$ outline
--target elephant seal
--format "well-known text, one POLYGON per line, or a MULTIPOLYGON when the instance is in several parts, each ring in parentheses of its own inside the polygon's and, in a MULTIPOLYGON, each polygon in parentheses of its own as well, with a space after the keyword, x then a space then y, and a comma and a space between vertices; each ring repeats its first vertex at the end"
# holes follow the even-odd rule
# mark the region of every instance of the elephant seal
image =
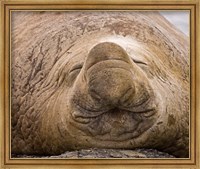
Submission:
POLYGON ((189 45, 188 38, 167 21, 157 12, 47 12, 23 12, 13 11, 11 20, 12 26, 12 53, 11 72, 12 78, 11 85, 11 149, 13 154, 57 155, 66 151, 93 148, 120 149, 151 148, 171 154, 177 157, 189 157, 189 80, 189 45))

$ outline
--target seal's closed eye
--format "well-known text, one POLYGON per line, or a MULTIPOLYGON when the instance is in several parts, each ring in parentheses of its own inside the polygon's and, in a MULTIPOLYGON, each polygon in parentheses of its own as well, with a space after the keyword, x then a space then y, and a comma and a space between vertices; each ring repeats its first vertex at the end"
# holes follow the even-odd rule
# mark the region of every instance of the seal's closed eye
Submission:
POLYGON ((84 64, 79 64, 74 66, 73 66, 71 70, 70 69, 69 74, 75 72, 76 71, 80 71, 82 69, 83 65, 84 64))
POLYGON ((140 60, 136 60, 135 58, 133 59, 132 57, 132 61, 137 64, 147 65, 148 64, 140 60))

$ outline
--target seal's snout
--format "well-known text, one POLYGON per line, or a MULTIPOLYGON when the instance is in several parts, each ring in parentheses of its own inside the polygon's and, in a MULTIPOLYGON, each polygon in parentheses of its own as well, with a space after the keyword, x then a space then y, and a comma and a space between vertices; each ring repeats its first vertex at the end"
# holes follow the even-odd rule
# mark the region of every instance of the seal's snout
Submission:
POLYGON ((109 42, 105 42, 97 45, 89 52, 85 65, 86 71, 85 71, 87 79, 88 89, 89 94, 95 99, 106 103, 109 105, 116 106, 120 103, 124 104, 124 100, 128 100, 125 98, 129 95, 127 91, 131 91, 134 92, 134 85, 132 77, 131 68, 131 60, 125 50, 117 44, 109 42))
POLYGON ((139 68, 131 59, 125 50, 120 46, 114 43, 109 42, 105 42, 99 44, 92 48, 87 57, 84 64, 82 71, 78 77, 76 85, 74 86, 73 103, 75 105, 79 105, 76 107, 83 107, 81 108, 90 112, 102 112, 116 108, 126 110, 132 112, 143 112, 152 108, 147 102, 153 96, 151 88, 148 81, 145 77, 143 72, 139 68))

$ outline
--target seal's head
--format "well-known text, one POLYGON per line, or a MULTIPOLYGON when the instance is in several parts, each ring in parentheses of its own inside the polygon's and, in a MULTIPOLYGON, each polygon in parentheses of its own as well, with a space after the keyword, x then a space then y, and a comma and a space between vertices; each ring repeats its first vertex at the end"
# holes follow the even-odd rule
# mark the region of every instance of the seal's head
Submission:
MULTIPOLYGON (((115 144, 119 141, 126 141, 137 137, 147 130, 150 129, 157 119, 159 110, 158 98, 153 90, 147 77, 141 70, 137 64, 147 64, 145 63, 131 59, 123 48, 114 43, 109 42, 105 42, 96 45, 89 53, 81 70, 74 87, 71 100, 71 104, 73 107, 73 112, 71 112, 72 117, 78 128, 96 139, 103 140, 99 142, 102 147, 105 146, 104 141, 110 141, 110 143, 105 145, 114 148, 122 148, 121 144, 115 144)), ((71 73, 73 73, 77 69, 72 69, 71 73)))

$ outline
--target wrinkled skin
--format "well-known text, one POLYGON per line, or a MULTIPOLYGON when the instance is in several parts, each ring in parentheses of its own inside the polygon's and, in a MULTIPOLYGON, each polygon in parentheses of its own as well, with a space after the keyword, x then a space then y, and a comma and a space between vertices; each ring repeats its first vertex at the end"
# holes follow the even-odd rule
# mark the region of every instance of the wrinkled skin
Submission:
POLYGON ((68 150, 74 150, 88 148, 114 148, 118 149, 151 148, 172 154, 178 157, 189 157, 189 69, 188 38, 176 29, 156 12, 96 12, 92 13, 86 12, 42 12, 13 12, 12 21, 12 101, 12 125, 11 142, 12 154, 24 154, 53 155, 60 154, 68 150))

